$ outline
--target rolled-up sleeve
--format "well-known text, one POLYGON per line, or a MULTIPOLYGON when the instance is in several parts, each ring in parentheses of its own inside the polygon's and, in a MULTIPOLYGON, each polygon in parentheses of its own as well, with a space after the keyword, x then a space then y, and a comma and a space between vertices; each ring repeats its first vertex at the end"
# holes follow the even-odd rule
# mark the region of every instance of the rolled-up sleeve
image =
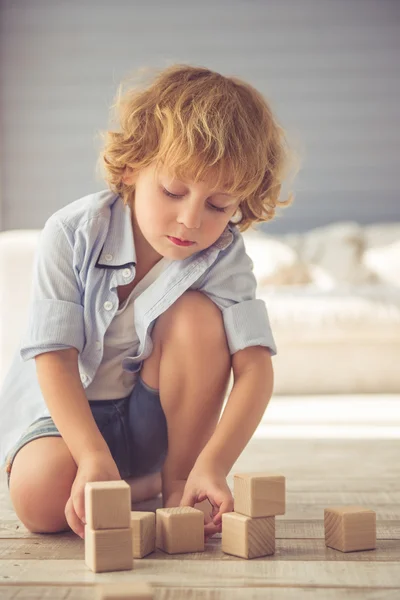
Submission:
POLYGON ((256 292, 257 282, 253 272, 253 262, 246 253, 243 238, 239 232, 235 230, 233 243, 221 252, 216 261, 206 272, 194 287, 208 296, 221 309, 228 343, 231 355, 246 347, 259 345, 268 347, 272 357, 278 353, 271 328, 266 305, 264 300, 256 298, 256 292))
POLYGON ((80 286, 76 253, 74 249, 74 236, 67 226, 52 216, 47 221, 39 237, 39 241, 35 256, 32 280, 32 286, 27 328, 20 345, 20 356, 25 361, 45 352, 74 347, 81 353, 84 345, 84 323, 81 286, 80 286))

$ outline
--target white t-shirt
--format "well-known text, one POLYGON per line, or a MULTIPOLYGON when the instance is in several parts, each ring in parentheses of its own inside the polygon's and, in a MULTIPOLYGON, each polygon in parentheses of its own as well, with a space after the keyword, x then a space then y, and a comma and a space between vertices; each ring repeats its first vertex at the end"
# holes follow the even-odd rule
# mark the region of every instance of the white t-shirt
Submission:
POLYGON ((125 357, 137 354, 139 343, 134 321, 135 299, 155 281, 161 272, 170 264, 171 260, 164 257, 152 268, 134 288, 130 294, 120 306, 105 333, 103 357, 92 381, 84 390, 88 400, 107 400, 124 398, 132 392, 139 373, 122 369, 122 362, 125 357))

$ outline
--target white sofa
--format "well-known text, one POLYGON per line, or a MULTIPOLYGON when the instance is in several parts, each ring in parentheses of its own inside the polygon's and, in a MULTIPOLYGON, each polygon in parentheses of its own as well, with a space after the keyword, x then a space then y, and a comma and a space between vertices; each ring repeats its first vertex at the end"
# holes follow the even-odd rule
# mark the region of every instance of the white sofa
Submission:
MULTIPOLYGON (((258 281, 258 296, 265 299, 279 353, 274 358, 275 383, 274 394, 282 395, 360 393, 400 393, 400 223, 362 227, 354 223, 345 222, 312 230, 304 234, 274 236, 251 231, 244 234, 247 251, 254 263, 254 271, 258 281)), ((11 230, 0 233, 0 386, 9 367, 11 359, 19 344, 26 322, 34 254, 40 230, 11 230)))

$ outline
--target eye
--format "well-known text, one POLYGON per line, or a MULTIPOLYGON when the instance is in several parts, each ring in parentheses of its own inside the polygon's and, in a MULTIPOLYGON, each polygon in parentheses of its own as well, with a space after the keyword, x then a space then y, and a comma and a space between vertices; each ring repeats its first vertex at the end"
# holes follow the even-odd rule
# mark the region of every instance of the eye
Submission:
POLYGON ((164 188, 163 189, 163 190, 165 194, 166 195, 173 198, 180 198, 181 196, 173 194, 164 188))
MULTIPOLYGON (((183 196, 173 194, 164 188, 163 187, 163 191, 166 196, 177 199, 177 198, 181 198, 183 196)), ((213 210, 217 211, 218 212, 226 212, 227 209, 225 208, 214 206, 216 205, 209 204, 209 207, 213 210)))
POLYGON ((221 207, 217 207, 213 205, 209 205, 212 209, 217 211, 218 212, 226 212, 226 209, 221 207))

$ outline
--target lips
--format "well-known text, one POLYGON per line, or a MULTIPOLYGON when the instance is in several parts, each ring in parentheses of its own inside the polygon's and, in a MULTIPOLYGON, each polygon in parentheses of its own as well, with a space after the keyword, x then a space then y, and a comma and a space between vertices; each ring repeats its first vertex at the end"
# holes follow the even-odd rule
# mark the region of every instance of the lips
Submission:
POLYGON ((190 246, 194 244, 194 242, 189 240, 184 240, 180 238, 176 238, 171 236, 167 236, 169 240, 173 242, 175 244, 181 246, 190 246))

